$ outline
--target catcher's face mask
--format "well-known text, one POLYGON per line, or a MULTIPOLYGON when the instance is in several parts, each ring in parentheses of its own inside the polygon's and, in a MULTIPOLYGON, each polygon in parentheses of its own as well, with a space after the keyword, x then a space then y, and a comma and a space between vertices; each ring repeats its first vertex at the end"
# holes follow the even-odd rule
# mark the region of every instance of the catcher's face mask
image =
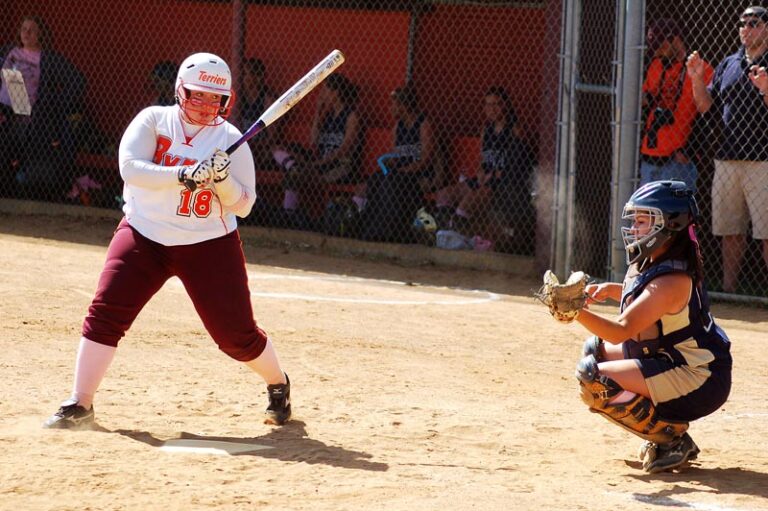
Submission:
POLYGON ((624 208, 622 216, 622 226, 621 231, 627 257, 627 263, 631 264, 649 257, 654 251, 671 237, 672 233, 665 229, 665 221, 663 212, 657 208, 638 208, 629 202, 624 208))
POLYGON ((627 256, 627 263, 631 264, 650 257, 661 245, 696 221, 698 210, 692 191, 684 182, 667 180, 651 182, 637 189, 624 208, 622 216, 622 235, 627 256))

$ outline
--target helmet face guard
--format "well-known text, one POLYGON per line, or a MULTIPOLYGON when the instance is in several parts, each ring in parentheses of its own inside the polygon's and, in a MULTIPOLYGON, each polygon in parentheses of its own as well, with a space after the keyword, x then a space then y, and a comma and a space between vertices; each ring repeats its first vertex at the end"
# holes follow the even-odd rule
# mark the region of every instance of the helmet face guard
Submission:
POLYGON ((695 223, 698 215, 698 208, 692 192, 682 181, 656 181, 644 185, 634 193, 623 209, 621 232, 629 265, 647 259, 661 246, 690 225, 695 223))
POLYGON ((186 120, 194 124, 213 126, 223 123, 231 113, 231 109, 234 104, 235 95, 232 89, 232 79, 230 69, 224 60, 217 56, 209 53, 198 53, 190 56, 181 64, 176 80, 176 99, 186 120), (209 103, 193 96, 195 91, 221 95, 221 101, 217 103, 209 103), (209 120, 202 122, 200 118, 209 120))
MULTIPOLYGON (((224 123, 231 113, 232 107, 235 97, 234 91, 230 91, 230 95, 222 95, 220 101, 216 103, 207 103, 199 98, 195 98, 193 92, 202 89, 189 87, 182 81, 176 91, 176 98, 185 120, 193 124, 201 124, 207 126, 216 126, 224 123), (201 116, 204 118, 210 118, 209 122, 201 123, 197 120, 201 116)), ((217 91, 202 91, 218 93, 217 91)))
POLYGON ((622 223, 621 232, 627 258, 627 265, 647 258, 660 246, 672 237, 672 232, 665 228, 664 213, 657 208, 638 208, 631 204, 626 204, 622 214, 622 223), (647 226, 641 227, 645 232, 636 226, 637 217, 647 217, 647 226))

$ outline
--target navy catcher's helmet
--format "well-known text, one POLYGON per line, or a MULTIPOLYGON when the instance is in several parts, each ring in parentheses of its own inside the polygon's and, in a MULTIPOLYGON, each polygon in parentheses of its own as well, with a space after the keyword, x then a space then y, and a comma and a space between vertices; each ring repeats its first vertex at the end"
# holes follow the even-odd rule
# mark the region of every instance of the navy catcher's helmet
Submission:
POLYGON ((623 209, 621 230, 627 256, 627 263, 631 264, 647 258, 661 245, 692 224, 696 223, 699 212, 692 190, 680 181, 656 181, 647 184, 635 191, 623 209), (640 233, 633 225, 638 215, 645 215, 649 217, 649 228, 647 232, 640 233))

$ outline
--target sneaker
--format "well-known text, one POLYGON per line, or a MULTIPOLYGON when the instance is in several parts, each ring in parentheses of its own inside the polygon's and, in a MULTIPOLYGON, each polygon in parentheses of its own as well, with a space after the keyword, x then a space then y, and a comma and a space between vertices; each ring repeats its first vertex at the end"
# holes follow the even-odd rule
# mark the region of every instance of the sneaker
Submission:
POLYGON ((265 412, 265 424, 281 425, 290 419, 291 415, 290 390, 290 381, 286 373, 286 384, 276 384, 267 386, 269 401, 269 405, 265 412))
POLYGON ((674 469, 680 467, 688 461, 696 459, 700 450, 689 435, 686 432, 682 437, 664 445, 658 445, 656 448, 656 455, 655 460, 651 461, 648 465, 644 464, 644 470, 649 473, 657 473, 674 469))
POLYGON ((58 411, 42 424, 44 429, 89 429, 94 423, 95 419, 95 415, 93 406, 86 410, 83 406, 79 406, 77 401, 72 398, 62 403, 58 411))

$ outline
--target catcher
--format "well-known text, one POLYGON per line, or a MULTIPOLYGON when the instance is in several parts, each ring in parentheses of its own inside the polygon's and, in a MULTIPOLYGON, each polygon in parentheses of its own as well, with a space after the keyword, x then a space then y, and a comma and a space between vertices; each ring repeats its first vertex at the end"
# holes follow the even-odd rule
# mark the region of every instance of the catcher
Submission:
POLYGON ((697 457, 700 451, 687 431, 690 422, 710 414, 723 405, 730 392, 732 362, 728 337, 712 318, 703 278, 703 264, 695 231, 698 209, 691 190, 680 181, 656 181, 639 188, 624 207, 622 232, 629 268, 623 284, 615 283, 588 284, 584 273, 574 273, 565 284, 560 284, 551 272, 546 272, 544 285, 537 295, 549 308, 555 318, 563 322, 577 321, 594 334, 586 340, 576 371, 583 401, 595 412, 645 440, 638 452, 645 472, 655 473, 676 469, 697 457), (620 304, 620 314, 610 320, 588 310, 588 304, 612 299, 620 304))

